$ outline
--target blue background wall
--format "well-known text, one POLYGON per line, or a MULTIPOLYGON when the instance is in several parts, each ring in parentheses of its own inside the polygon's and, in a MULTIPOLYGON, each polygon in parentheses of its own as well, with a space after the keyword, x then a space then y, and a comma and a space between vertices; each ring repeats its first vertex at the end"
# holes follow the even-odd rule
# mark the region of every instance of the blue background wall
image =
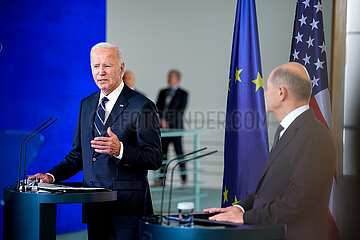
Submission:
MULTIPOLYGON (((0 9, 0 41, 2 48, 0 55, 0 74, 1 88, 0 99, 2 111, 0 121, 0 130, 10 129, 19 130, 31 130, 51 116, 59 119, 56 123, 44 132, 45 140, 37 156, 28 169, 27 173, 45 172, 61 160, 71 149, 72 139, 76 124, 81 99, 98 90, 91 76, 89 53, 91 46, 101 41, 105 41, 106 21, 106 0, 89 0, 67 1, 49 0, 45 1, 35 0, 2 1, 0 9)), ((81 205, 76 204, 58 206, 58 219, 57 232, 61 232, 78 230, 85 227, 81 223, 81 205)), ((20 143, 14 143, 15 148, 2 154, 1 169, 5 169, 7 164, 18 164, 18 162, 6 162, 7 155, 16 154, 20 143)), ((82 172, 68 181, 82 181, 82 172)))

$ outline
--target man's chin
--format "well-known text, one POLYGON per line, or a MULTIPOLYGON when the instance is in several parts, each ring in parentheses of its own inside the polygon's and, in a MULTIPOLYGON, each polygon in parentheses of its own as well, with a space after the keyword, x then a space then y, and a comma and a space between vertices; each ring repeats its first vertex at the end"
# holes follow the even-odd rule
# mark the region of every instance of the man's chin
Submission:
POLYGON ((101 92, 105 95, 108 95, 109 90, 106 88, 100 88, 101 92))
POLYGON ((115 90, 115 88, 107 87, 109 88, 102 87, 104 88, 100 88, 101 92, 105 95, 107 96, 109 94, 113 91, 115 90))

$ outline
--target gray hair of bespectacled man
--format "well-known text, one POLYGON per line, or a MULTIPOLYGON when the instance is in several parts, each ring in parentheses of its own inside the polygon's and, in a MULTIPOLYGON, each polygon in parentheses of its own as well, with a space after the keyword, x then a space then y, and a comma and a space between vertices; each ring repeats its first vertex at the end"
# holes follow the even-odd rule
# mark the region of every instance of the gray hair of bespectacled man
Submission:
POLYGON ((117 52, 118 62, 118 64, 120 67, 123 61, 123 54, 121 50, 115 45, 105 42, 102 42, 98 43, 91 48, 90 55, 90 61, 92 56, 93 50, 98 49, 104 49, 115 48, 117 52))

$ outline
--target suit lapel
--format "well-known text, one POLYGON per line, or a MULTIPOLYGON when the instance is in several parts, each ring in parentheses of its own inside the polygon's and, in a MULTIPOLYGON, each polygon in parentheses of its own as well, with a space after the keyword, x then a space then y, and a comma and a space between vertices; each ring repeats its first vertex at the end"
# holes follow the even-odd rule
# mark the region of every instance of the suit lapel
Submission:
POLYGON ((262 179, 268 169, 275 158, 288 144, 294 137, 295 135, 295 128, 291 128, 289 127, 285 132, 283 136, 280 138, 275 147, 275 148, 270 150, 269 156, 266 162, 260 179, 262 179))
POLYGON ((289 142, 293 140, 296 134, 297 129, 301 127, 304 123, 307 118, 312 114, 313 115, 311 108, 310 110, 307 110, 296 118, 290 125, 282 136, 277 143, 274 149, 271 149, 269 156, 266 162, 260 178, 260 180, 257 188, 258 188, 262 180, 274 159, 275 159, 277 155, 281 153, 289 143, 289 142))
MULTIPOLYGON (((99 100, 100 95, 100 91, 99 91, 91 98, 89 99, 89 103, 85 105, 89 107, 86 112, 88 112, 90 117, 90 121, 84 121, 84 125, 85 123, 84 129, 89 129, 89 131, 85 131, 88 137, 88 140, 85 140, 85 142, 90 142, 93 138, 94 140, 94 126, 95 116, 99 100)), ((92 148, 90 148, 93 153, 94 153, 94 149, 92 148)))
POLYGON ((129 104, 127 99, 131 96, 131 91, 132 91, 125 83, 124 86, 119 97, 118 98, 111 112, 110 113, 108 118, 104 126, 103 131, 105 134, 107 129, 107 128, 112 126, 112 125, 119 116, 126 108, 128 105, 129 104))

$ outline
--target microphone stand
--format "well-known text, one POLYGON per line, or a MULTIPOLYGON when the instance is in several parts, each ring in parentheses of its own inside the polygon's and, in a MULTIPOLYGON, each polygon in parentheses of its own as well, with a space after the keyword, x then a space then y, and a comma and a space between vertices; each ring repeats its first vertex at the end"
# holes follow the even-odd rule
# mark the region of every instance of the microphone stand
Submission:
POLYGON ((28 139, 25 144, 24 155, 24 163, 23 176, 24 181, 25 179, 26 163, 26 159, 27 147, 28 142, 34 137, 44 130, 51 125, 56 121, 59 119, 56 119, 54 120, 38 131, 30 137, 28 139))
POLYGON ((160 224, 162 224, 163 204, 164 195, 166 180, 166 176, 168 167, 170 164, 170 163, 174 161, 182 158, 199 152, 208 149, 205 147, 198 150, 182 155, 168 161, 164 169, 163 177, 162 192, 161 201, 160 218, 160 224))
POLYGON ((18 180, 17 189, 20 189, 20 185, 21 173, 21 168, 22 152, 22 147, 25 140, 35 132, 38 130, 49 121, 53 118, 51 116, 49 119, 44 122, 29 134, 22 140, 20 147, 20 154, 19 167, 19 171, 18 180))
MULTIPOLYGON (((173 168, 172 167, 171 176, 170 189, 169 198, 168 215, 169 217, 170 215, 171 202, 172 194, 173 176, 174 170, 179 164, 184 163, 190 161, 191 161, 204 157, 215 153, 219 151, 216 150, 211 152, 188 159, 177 162, 173 168)), ((168 226, 170 223, 170 219, 168 219, 168 226)))

